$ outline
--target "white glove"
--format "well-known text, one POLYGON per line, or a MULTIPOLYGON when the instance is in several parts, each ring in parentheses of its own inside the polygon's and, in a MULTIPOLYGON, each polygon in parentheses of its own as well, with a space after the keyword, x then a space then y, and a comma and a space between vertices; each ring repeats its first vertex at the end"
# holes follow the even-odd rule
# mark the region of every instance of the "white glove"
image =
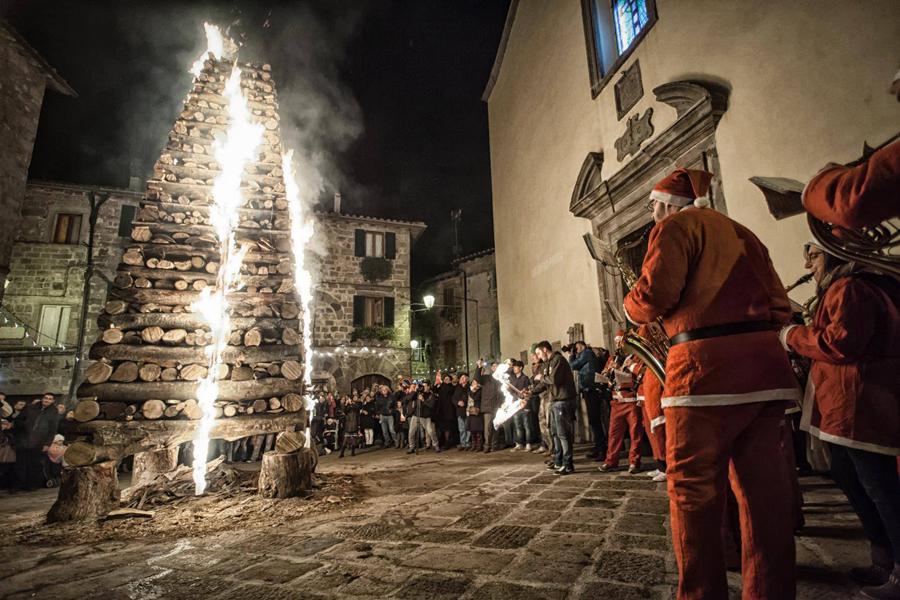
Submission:
POLYGON ((786 352, 791 350, 788 344, 787 339, 788 334, 790 330, 799 326, 795 324, 790 324, 783 327, 779 333, 779 339, 786 352))

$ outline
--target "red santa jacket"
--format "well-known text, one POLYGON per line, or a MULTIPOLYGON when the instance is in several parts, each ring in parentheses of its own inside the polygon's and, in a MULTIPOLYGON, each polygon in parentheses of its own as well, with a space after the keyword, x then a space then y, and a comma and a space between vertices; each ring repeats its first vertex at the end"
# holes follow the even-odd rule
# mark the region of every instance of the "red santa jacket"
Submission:
POLYGON ((726 405, 799 398, 799 388, 776 330, 790 318, 791 308, 782 284, 774 270, 765 247, 749 229, 711 209, 688 208, 668 217, 656 225, 650 234, 641 276, 625 299, 624 305, 629 321, 646 324, 662 315, 666 332, 670 337, 682 332, 717 325, 764 321, 772 324, 772 330, 761 331, 695 340, 671 346, 666 363, 666 379, 662 400, 662 407, 726 405))
POLYGON ((875 152, 866 162, 854 167, 835 166, 824 169, 809 182, 803 192, 803 203, 807 211, 820 220, 850 228, 858 228, 872 226, 890 218, 900 216, 900 140, 875 152))
POLYGON ((798 353, 813 360, 810 378, 815 390, 815 402, 807 408, 811 433, 828 442, 883 454, 900 455, 900 284, 883 276, 864 274, 852 274, 835 280, 826 290, 810 326, 794 326, 785 333, 787 344, 798 353))

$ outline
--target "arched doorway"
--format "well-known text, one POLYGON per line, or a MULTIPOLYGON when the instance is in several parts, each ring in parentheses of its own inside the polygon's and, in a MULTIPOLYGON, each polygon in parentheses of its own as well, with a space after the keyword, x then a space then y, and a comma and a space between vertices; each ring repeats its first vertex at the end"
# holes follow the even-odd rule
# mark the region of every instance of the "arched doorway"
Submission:
POLYGON ((379 385, 386 385, 390 386, 390 380, 381 374, 373 373, 371 374, 363 375, 351 381, 351 391, 356 390, 361 391, 365 389, 370 389, 372 385, 378 384, 379 385))

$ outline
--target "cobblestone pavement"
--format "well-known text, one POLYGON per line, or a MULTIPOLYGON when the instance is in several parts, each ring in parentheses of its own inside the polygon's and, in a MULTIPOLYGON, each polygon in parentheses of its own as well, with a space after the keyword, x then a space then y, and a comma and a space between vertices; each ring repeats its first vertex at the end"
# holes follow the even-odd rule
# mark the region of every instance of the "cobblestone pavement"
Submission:
MULTIPOLYGON (((302 598, 503 599, 617 599, 672 598, 676 574, 671 552, 664 485, 623 473, 601 474, 588 461, 576 461, 576 474, 561 478, 547 472, 539 455, 506 452, 474 455, 456 451, 408 456, 394 449, 342 459, 323 457, 319 470, 364 475, 367 497, 355 508, 297 521, 288 527, 231 531, 203 537, 154 541, 115 541, 59 547, 25 546, 4 549, 0 568, 0 596, 10 598, 199 599, 204 598, 276 600, 302 598)), ((838 491, 827 480, 811 478, 804 482, 808 500, 807 529, 798 540, 799 598, 850 598, 855 590, 844 574, 850 566, 864 563, 867 553, 857 520, 838 491)), ((15 510, 15 504, 45 511, 52 499, 46 492, 22 504, 23 495, 0 498, 0 515, 15 510)), ((730 574, 735 598, 739 598, 739 576, 730 574)))

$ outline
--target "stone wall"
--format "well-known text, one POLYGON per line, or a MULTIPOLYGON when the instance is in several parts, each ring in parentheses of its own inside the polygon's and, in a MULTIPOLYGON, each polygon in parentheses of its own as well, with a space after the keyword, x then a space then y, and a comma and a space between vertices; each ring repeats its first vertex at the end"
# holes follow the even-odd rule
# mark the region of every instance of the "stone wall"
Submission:
POLYGON ((414 236, 425 227, 421 224, 400 222, 332 213, 319 214, 316 236, 326 242, 326 254, 322 261, 316 286, 313 343, 316 354, 314 371, 321 377, 330 372, 340 391, 349 390, 350 382, 360 376, 378 373, 393 380, 400 375, 408 375, 410 371, 410 254, 414 236), (388 342, 365 340, 351 341, 355 328, 353 322, 353 298, 358 295, 394 298, 394 338, 388 342), (364 279, 360 266, 363 259, 355 255, 355 229, 396 234, 396 256, 391 261, 391 275, 382 281, 369 282, 364 279), (337 353, 340 347, 348 348, 357 354, 337 353))
POLYGON ((45 89, 45 76, 37 62, 5 27, 0 26, 0 81, 0 149, 0 213, 3 217, 0 221, 0 299, 3 299, 3 284, 8 271, 23 198, 45 89))
POLYGON ((85 334, 85 354, 93 341, 98 337, 97 317, 106 299, 107 281, 113 277, 125 239, 117 235, 123 206, 137 206, 141 195, 131 191, 45 182, 30 182, 27 188, 11 262, 11 270, 4 305, 18 317, 35 328, 39 327, 43 307, 47 305, 68 306, 70 311, 66 336, 61 342, 73 348, 68 351, 34 354, 28 339, 0 339, 0 384, 7 394, 36 394, 47 390, 66 395, 75 365, 74 347, 77 343, 81 317, 90 207, 88 195, 99 192, 109 195, 98 214, 94 242, 95 275, 91 285, 85 334), (77 244, 55 244, 50 242, 59 213, 82 215, 81 233, 77 244))
MULTIPOLYGON (((466 273, 466 290, 468 298, 477 301, 477 308, 474 302, 468 301, 469 354, 471 363, 475 363, 479 357, 500 359, 500 333, 497 297, 497 284, 493 251, 467 260, 465 258, 458 263, 459 268, 466 273)), ((511 356, 518 359, 518 354, 511 356)))

